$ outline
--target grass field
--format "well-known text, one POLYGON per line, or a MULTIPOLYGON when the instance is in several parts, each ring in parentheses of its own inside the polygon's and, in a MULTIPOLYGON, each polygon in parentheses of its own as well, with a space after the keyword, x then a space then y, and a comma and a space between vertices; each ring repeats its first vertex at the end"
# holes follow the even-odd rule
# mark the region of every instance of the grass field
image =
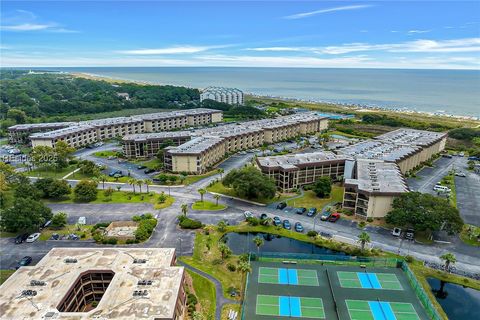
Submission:
POLYGON ((215 315, 216 303, 215 305, 216 297, 216 293, 214 284, 209 280, 198 274, 190 270, 186 269, 188 273, 192 279, 193 287, 199 303, 201 307, 201 312, 205 317, 205 319, 214 319, 215 315))
POLYGON ((0 270, 0 285, 4 283, 15 271, 16 270, 0 270))
MULTIPOLYGON (((207 191, 221 194, 232 197, 242 198, 243 197, 238 196, 232 188, 228 188, 224 186, 221 182, 217 182, 211 186, 207 187, 207 191)), ((293 196, 291 195, 283 195, 277 196, 279 195, 278 193, 276 198, 270 199, 261 198, 259 199, 244 199, 264 204, 270 204, 270 203, 282 201, 291 197, 293 196)))
POLYGON ((203 202, 201 201, 195 201, 197 202, 193 203, 192 208, 194 210, 198 210, 215 211, 222 210, 226 208, 227 206, 220 203, 218 205, 215 203, 208 201, 204 200, 203 202))
POLYGON ((109 156, 116 157, 117 155, 117 151, 107 150, 103 151, 99 151, 92 154, 96 157, 105 158, 111 157, 109 156))
POLYGON ((92 234, 91 233, 92 229, 91 225, 80 226, 74 225, 66 225, 66 226, 60 229, 47 228, 42 230, 41 233, 39 240, 44 240, 42 241, 49 240, 54 232, 55 233, 61 235, 59 236, 71 234, 73 233, 81 237, 80 240, 88 240, 92 238, 92 234), (83 237, 81 236, 84 235, 83 237))
POLYGON ((68 166, 60 169, 48 167, 42 168, 37 168, 31 171, 28 171, 27 174, 29 176, 41 177, 46 178, 55 178, 59 179, 63 177, 69 173, 77 169, 76 165, 70 165, 68 166))
POLYGON ((330 198, 318 198, 312 190, 305 191, 304 196, 287 201, 287 205, 295 207, 301 207, 310 208, 315 207, 320 212, 325 205, 332 202, 342 202, 343 198, 344 188, 337 186, 332 186, 332 192, 330 198))
POLYGON ((229 320, 228 317, 229 310, 232 310, 237 312, 240 317, 241 307, 241 305, 239 304, 224 304, 222 309, 221 320, 229 320))
POLYGON ((465 224, 461 233, 460 232, 460 237, 463 242, 470 245, 475 246, 480 246, 480 242, 477 237, 480 237, 480 227, 475 226, 471 225, 465 224))

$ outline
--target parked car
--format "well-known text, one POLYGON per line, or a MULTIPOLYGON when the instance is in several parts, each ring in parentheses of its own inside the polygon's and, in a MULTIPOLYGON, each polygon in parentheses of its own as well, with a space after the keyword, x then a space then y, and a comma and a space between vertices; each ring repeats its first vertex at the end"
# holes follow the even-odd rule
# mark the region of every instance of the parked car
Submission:
POLYGON ((301 223, 300 222, 296 222, 295 225, 295 231, 298 232, 303 232, 304 230, 304 229, 301 223))
POLYGON ((111 155, 107 157, 107 160, 112 160, 116 159, 116 156, 111 155))
POLYGON ((248 218, 252 218, 253 216, 253 215, 250 211, 246 211, 245 210, 244 215, 246 219, 248 218))
POLYGON ((84 216, 82 216, 78 218, 78 222, 76 222, 80 225, 86 225, 86 217, 84 216))
POLYGON ((19 235, 15 238, 15 244, 19 244, 24 242, 25 241, 26 241, 29 236, 28 232, 23 234, 19 235))
POLYGON ((445 186, 443 186, 438 184, 436 185, 435 185, 433 189, 434 191, 443 192, 451 192, 451 189, 445 186))
POLYGON ((414 230, 410 228, 406 230, 404 235, 405 239, 410 240, 414 240, 414 230))
POLYGON ((284 228, 288 230, 292 229, 291 228, 291 225, 289 221, 290 220, 285 219, 283 222, 283 228, 284 228))
POLYGON ((402 229, 401 231, 401 228, 395 227, 392 231, 392 235, 396 237, 400 237, 402 229))
POLYGON ((58 233, 53 233, 50 238, 50 240, 59 240, 60 236, 58 233))
POLYGON ((260 216, 260 219, 263 220, 268 218, 268 215, 264 213, 263 212, 260 216))
POLYGON ((458 156, 463 157, 465 156, 465 153, 464 152, 460 152, 458 155, 458 156))
POLYGON ((442 157, 449 158, 453 158, 453 156, 449 154, 443 154, 442 157))
POLYGON ((23 266, 28 266, 32 261, 32 257, 28 256, 26 256, 22 258, 17 264, 16 269, 18 269, 23 266))
POLYGON ((145 174, 149 174, 155 172, 155 169, 149 168, 145 169, 144 172, 145 174))
POLYGON ((472 156, 471 156, 467 158, 467 160, 474 161, 480 161, 480 157, 472 156))
POLYGON ((323 212, 320 218, 323 221, 327 221, 330 217, 332 213, 330 211, 327 211, 323 212))
POLYGON ((123 176, 123 172, 120 170, 114 170, 110 172, 109 175, 110 177, 119 176, 123 176))
POLYGON ((273 219, 273 222, 275 226, 278 226, 282 224, 282 223, 281 219, 277 216, 276 215, 273 219))
POLYGON ((285 208, 287 205, 285 202, 280 202, 277 206, 276 208, 281 210, 285 208))
POLYGON ((31 243, 35 241, 39 238, 40 234, 41 233, 34 233, 29 236, 28 237, 26 240, 27 243, 31 243))
POLYGON ((306 208, 302 207, 301 208, 297 208, 296 213, 298 214, 302 214, 306 212, 307 210, 306 208))
POLYGON ((124 163, 128 160, 121 158, 120 157, 117 161, 119 164, 124 163))
POLYGON ((466 177, 466 174, 463 172, 455 172, 455 176, 462 177, 466 177))
POLYGON ((310 208, 307 213, 307 216, 312 217, 310 216, 314 216, 317 212, 317 209, 315 208, 310 208))
POLYGON ((328 219, 329 222, 335 222, 340 219, 340 214, 338 213, 333 213, 333 215, 332 213, 328 219))
POLYGON ((147 167, 144 165, 138 165, 137 168, 139 170, 145 169, 147 167))

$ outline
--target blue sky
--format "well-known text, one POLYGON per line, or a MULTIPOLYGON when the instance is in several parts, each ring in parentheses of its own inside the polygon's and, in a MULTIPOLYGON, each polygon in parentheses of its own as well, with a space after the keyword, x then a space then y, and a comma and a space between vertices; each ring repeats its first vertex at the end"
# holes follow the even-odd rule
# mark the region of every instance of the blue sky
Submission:
POLYGON ((480 69, 480 1, 403 1, 399 2, 389 1, 308 1, 217 1, 213 2, 195 1, 191 2, 135 1, 2 1, 0 30, 1 40, 1 66, 239 66, 262 67, 332 67, 480 69))

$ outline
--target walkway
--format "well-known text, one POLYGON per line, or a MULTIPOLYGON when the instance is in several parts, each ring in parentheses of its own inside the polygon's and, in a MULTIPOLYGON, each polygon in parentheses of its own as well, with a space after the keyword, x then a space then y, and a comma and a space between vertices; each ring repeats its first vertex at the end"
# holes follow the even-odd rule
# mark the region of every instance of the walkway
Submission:
POLYGON ((224 297, 221 283, 215 278, 212 276, 196 268, 181 261, 178 261, 179 264, 192 271, 206 278, 214 283, 216 291, 216 301, 215 320, 221 320, 221 315, 222 309, 224 304, 239 304, 239 302, 235 300, 226 298, 224 297))

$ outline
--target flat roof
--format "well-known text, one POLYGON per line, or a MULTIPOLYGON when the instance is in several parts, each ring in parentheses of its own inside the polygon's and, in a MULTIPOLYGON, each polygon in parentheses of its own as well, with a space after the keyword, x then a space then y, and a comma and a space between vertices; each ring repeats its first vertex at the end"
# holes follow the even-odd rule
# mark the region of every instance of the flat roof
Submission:
POLYGON ((225 140, 221 138, 211 137, 197 137, 178 146, 167 147, 166 149, 169 154, 177 155, 182 154, 188 155, 195 154, 199 154, 207 150, 224 141, 225 140))
POLYGON ((263 132, 262 128, 252 126, 248 126, 248 122, 240 125, 234 124, 229 124, 217 127, 209 128, 194 130, 192 134, 199 136, 203 136, 207 135, 215 137, 221 137, 225 138, 230 137, 246 134, 259 132, 263 132))
POLYGON ((420 147, 413 145, 401 145, 386 141, 372 140, 366 140, 340 148, 336 152, 358 159, 375 159, 396 162, 402 160, 406 157, 408 157, 420 151, 420 147))
POLYGON ((294 154, 290 154, 277 156, 261 157, 257 158, 257 162, 261 167, 268 168, 281 168, 286 170, 291 169, 297 169, 301 166, 306 166, 310 165, 319 164, 323 162, 342 161, 347 160, 347 157, 343 155, 337 155, 332 152, 328 151, 324 151, 320 152, 308 153, 294 154))
POLYGON ((0 286, 0 299, 2 303, 0 310, 0 319, 69 319, 73 320, 98 318, 99 319, 168 319, 173 318, 178 295, 183 280, 184 272, 184 267, 172 266, 175 254, 175 249, 151 248, 54 248, 35 266, 22 267, 18 270, 0 286), (97 307, 88 312, 59 312, 57 307, 81 274, 88 271, 113 271, 114 275, 97 307), (138 297, 133 295, 134 290, 147 290, 147 296, 138 297), (36 290, 36 296, 26 296, 21 293, 25 290, 36 290), (140 280, 152 280, 152 285, 137 285, 140 280), (46 285, 38 286, 32 286, 30 281, 43 281, 46 285), (134 263, 134 259, 146 259, 145 263, 134 263), (76 259, 77 263, 65 263, 67 259, 76 259))
POLYGON ((84 121, 80 121, 81 126, 83 124, 95 126, 107 126, 120 124, 120 125, 132 123, 137 123, 142 122, 144 121, 140 118, 133 116, 131 117, 124 117, 108 118, 92 120, 84 121))
POLYGON ((209 114, 218 113, 223 113, 221 112, 223 111, 214 109, 206 108, 197 108, 193 109, 190 109, 178 110, 167 112, 152 113, 140 115, 136 116, 146 121, 151 120, 156 120, 166 118, 185 117, 193 115, 209 114))
POLYGON ((231 93, 242 94, 244 93, 240 90, 236 88, 219 87, 211 86, 206 88, 200 93, 231 93))
POLYGON ((192 136, 192 132, 190 131, 165 131, 163 132, 152 133, 136 134, 130 134, 126 135, 121 139, 124 141, 130 141, 141 142, 151 140, 153 140, 171 138, 175 138, 188 137, 192 136))
POLYGON ((61 128, 69 126, 76 124, 75 122, 52 122, 50 123, 39 123, 23 124, 19 124, 12 126, 11 126, 7 129, 15 131, 20 131, 34 129, 42 129, 57 128, 61 128))
POLYGON ((376 140, 381 140, 390 142, 398 144, 415 145, 420 146, 428 146, 433 144, 437 142, 447 136, 447 133, 427 131, 425 130, 419 130, 407 128, 401 128, 375 137, 376 140))
POLYGON ((83 132, 83 131, 95 129, 95 127, 90 125, 84 125, 77 125, 55 130, 46 132, 35 133, 29 136, 30 139, 35 139, 56 138, 63 137, 63 136, 79 132, 83 132))
POLYGON ((358 186, 358 190, 372 194, 398 194, 410 191, 409 190, 403 176, 400 171, 399 167, 395 163, 380 161, 382 160, 366 160, 362 159, 356 161, 356 179, 345 179, 345 184, 353 184, 358 186))

